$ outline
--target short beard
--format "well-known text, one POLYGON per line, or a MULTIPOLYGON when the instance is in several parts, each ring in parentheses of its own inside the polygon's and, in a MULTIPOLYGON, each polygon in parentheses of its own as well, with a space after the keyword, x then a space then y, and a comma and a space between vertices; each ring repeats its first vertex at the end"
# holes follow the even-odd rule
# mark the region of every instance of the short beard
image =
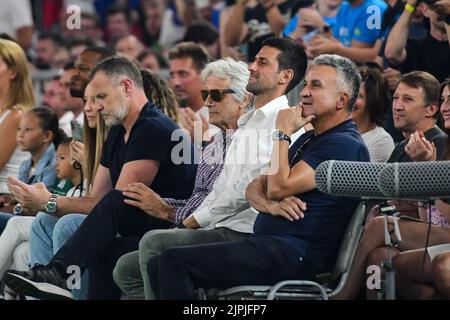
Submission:
POLYGON ((253 94, 254 95, 258 95, 265 91, 264 90, 264 89, 260 87, 258 83, 248 83, 246 87, 247 91, 253 94))
POLYGON ((115 111, 115 112, 108 115, 108 116, 104 118, 105 122, 108 126, 120 125, 127 116, 129 112, 129 107, 127 107, 125 103, 122 103, 121 107, 115 111))

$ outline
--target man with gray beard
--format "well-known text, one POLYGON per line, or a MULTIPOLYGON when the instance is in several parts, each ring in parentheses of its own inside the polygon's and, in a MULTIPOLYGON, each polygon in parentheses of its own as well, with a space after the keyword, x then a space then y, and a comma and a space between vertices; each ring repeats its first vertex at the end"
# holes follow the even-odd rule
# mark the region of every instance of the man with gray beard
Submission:
MULTIPOLYGON (((102 116, 107 124, 113 126, 104 145, 102 156, 91 193, 88 197, 75 198, 57 197, 51 194, 41 185, 28 186, 16 180, 11 180, 9 185, 15 196, 26 209, 42 211, 59 216, 73 212, 88 213, 87 217, 75 233, 60 249, 47 266, 36 266, 25 272, 10 270, 4 279, 12 290, 43 299, 72 298, 66 282, 70 268, 77 265, 82 273, 88 267, 98 264, 107 257, 108 250, 112 247, 117 236, 139 238, 147 231, 154 228, 168 228, 171 223, 153 217, 134 207, 126 205, 121 190, 131 183, 140 182, 148 186, 164 197, 179 199, 186 199, 192 193, 196 169, 196 165, 192 159, 187 163, 175 164, 172 158, 172 149, 180 143, 185 144, 183 150, 189 151, 193 158, 195 150, 187 136, 181 136, 181 141, 171 141, 172 133, 180 128, 146 98, 139 70, 127 58, 111 57, 97 64, 91 72, 89 85, 91 96, 87 97, 102 116), (37 282, 41 283, 37 291, 37 282)), ((127 246, 128 252, 137 248, 137 240, 134 246, 127 246)), ((105 270, 104 274, 111 275, 112 266, 110 270, 105 270)))

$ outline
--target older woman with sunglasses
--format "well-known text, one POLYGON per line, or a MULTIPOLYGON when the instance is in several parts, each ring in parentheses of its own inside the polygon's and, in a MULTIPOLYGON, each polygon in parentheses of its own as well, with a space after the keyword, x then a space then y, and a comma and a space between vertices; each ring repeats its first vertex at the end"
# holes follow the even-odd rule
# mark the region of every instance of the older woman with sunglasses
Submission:
POLYGON ((381 72, 377 69, 364 66, 359 69, 363 80, 360 87, 359 95, 352 112, 352 120, 356 123, 364 141, 369 151, 371 161, 376 162, 386 162, 389 158, 394 148, 394 143, 392 137, 382 128, 389 103, 387 87, 385 81, 381 72))

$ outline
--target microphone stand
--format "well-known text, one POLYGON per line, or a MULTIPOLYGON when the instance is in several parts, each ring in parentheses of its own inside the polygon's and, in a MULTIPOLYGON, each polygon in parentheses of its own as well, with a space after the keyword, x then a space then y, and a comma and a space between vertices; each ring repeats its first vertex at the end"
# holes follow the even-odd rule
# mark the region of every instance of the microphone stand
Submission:
POLYGON ((391 251, 394 246, 392 242, 388 227, 388 216, 393 216, 394 232, 399 242, 401 240, 401 236, 399 227, 397 219, 394 218, 400 214, 396 209, 395 205, 389 204, 385 201, 380 204, 380 210, 384 217, 384 224, 385 244, 388 248, 388 255, 387 260, 382 263, 382 267, 385 271, 385 278, 382 282, 382 287, 381 291, 379 295, 379 299, 383 299, 383 295, 386 300, 395 300, 395 271, 393 267, 392 262, 391 251))

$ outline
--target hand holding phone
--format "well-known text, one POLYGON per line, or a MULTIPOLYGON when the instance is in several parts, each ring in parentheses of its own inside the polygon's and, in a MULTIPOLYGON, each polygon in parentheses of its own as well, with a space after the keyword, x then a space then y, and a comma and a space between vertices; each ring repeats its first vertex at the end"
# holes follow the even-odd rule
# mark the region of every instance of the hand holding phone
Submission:
POLYGON ((75 121, 77 120, 72 120, 71 122, 72 138, 76 141, 83 142, 83 131, 82 127, 79 122, 75 121))

